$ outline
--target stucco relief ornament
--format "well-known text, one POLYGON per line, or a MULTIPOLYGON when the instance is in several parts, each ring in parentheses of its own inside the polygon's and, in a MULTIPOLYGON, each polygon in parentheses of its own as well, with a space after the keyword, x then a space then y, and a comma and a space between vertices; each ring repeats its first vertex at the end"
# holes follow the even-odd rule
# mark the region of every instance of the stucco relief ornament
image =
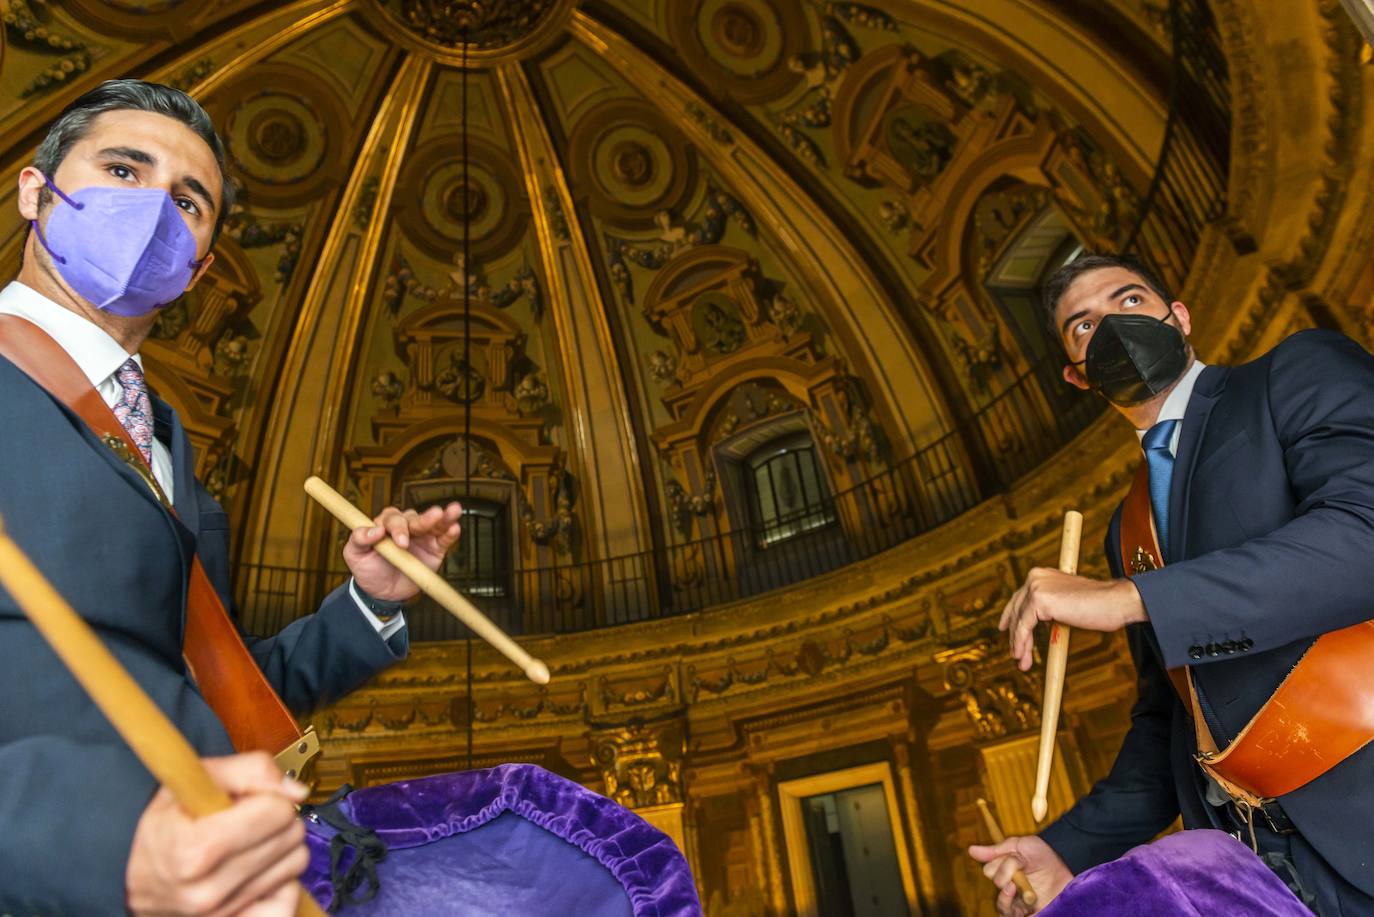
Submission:
POLYGON ((523 415, 527 415, 537 413, 550 402, 550 393, 547 385, 537 374, 532 372, 524 376, 514 389, 513 394, 516 400, 519 412, 523 415))
POLYGON ((910 218, 909 211, 905 205, 899 201, 893 200, 885 200, 880 203, 878 209, 878 217, 880 221, 890 232, 897 233, 907 226, 910 218))
POLYGON ((226 376, 237 377, 244 373, 249 355, 250 345, 247 336, 229 331, 225 331, 216 344, 214 352, 215 361, 219 364, 216 369, 226 376))
POLYGON ((677 361, 673 356, 662 350, 656 350, 648 356, 648 366, 650 373, 655 380, 661 384, 667 384, 677 381, 677 361))
POLYGON ((404 384, 397 374, 390 371, 382 371, 371 382, 370 389, 373 396, 384 410, 395 410, 405 389, 404 384))
POLYGON ((547 16, 559 6, 560 0, 377 0, 381 6, 394 16, 408 29, 424 40, 452 48, 458 48, 466 38, 470 44, 480 49, 493 49, 512 44, 535 30, 547 16))
POLYGON ((788 297, 778 294, 773 297, 768 306, 768 318, 778 329, 785 342, 800 329, 802 322, 802 314, 794 302, 788 297))

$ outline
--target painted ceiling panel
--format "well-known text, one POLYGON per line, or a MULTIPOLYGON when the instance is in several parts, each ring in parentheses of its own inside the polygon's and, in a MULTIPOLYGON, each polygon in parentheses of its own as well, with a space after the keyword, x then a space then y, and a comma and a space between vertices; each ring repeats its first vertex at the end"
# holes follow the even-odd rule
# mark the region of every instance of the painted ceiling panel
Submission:
MULTIPOLYGON (((174 1, 132 21, 120 0, 14 3, 46 21, 44 35, 8 21, 0 86, 13 134, 33 135, 69 96, 108 71, 164 79, 200 95, 224 137, 242 200, 230 217, 209 282, 165 311, 151 345, 163 382, 195 417, 204 474, 257 535, 242 559, 284 558, 281 545, 321 542, 296 510, 294 469, 312 467, 345 484, 363 504, 454 486, 471 471, 516 520, 511 545, 521 563, 571 563, 724 533, 749 525, 725 500, 735 463, 778 437, 811 437, 832 491, 869 479, 939 437, 1022 375, 1037 355, 1025 289, 1067 243, 1110 244, 1129 228, 1147 169, 1102 112, 1120 93, 1097 99, 1068 63, 1057 71, 972 3, 540 0, 472 6, 368 0, 230 4, 230 30, 174 1), (62 81, 34 83, 44 67, 83 52, 62 81), (470 40, 467 122, 461 102, 463 36, 470 40), (98 9, 111 28, 78 28, 79 13, 98 9)), ((1031 11, 1028 0, 995 1, 1086 46, 1101 24, 1066 1, 1031 11)), ((1153 21, 1146 2, 1130 21, 1143 30, 1153 21)), ((0 253, 17 257, 18 233, 0 253)))

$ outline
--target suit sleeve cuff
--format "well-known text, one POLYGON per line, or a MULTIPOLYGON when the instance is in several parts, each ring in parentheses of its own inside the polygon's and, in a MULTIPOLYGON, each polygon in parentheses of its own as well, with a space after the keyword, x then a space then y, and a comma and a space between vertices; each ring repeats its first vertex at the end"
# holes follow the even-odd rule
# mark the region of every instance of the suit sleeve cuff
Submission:
POLYGON ((371 611, 363 599, 354 580, 350 579, 348 586, 350 596, 363 616, 383 640, 389 642, 391 638, 402 630, 406 625, 405 617, 403 612, 399 612, 393 617, 384 621, 371 611))

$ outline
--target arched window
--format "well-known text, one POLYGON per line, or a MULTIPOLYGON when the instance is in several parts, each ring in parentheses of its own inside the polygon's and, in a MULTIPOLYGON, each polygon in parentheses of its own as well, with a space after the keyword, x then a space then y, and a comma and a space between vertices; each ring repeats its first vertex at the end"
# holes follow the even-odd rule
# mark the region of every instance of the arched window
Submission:
POLYGON ((464 505, 461 522, 462 536, 444 560, 443 575, 465 594, 479 598, 502 598, 508 594, 511 571, 510 552, 511 537, 508 505, 478 498, 455 497, 464 505))
POLYGON ((1003 312, 1024 354, 1033 362, 1052 353, 1055 361, 1061 356, 1059 338, 1050 334, 1039 297, 1040 288, 1053 272, 1083 252, 1083 245, 1074 234, 1067 220, 1055 205, 1050 204, 1025 224, 1024 228, 1009 241, 983 280, 985 289, 1003 312))
POLYGON ((799 433, 771 441, 750 454, 745 461, 745 488, 749 495, 756 545, 766 547, 833 523, 836 519, 834 506, 816 452, 815 445, 808 434, 799 433))

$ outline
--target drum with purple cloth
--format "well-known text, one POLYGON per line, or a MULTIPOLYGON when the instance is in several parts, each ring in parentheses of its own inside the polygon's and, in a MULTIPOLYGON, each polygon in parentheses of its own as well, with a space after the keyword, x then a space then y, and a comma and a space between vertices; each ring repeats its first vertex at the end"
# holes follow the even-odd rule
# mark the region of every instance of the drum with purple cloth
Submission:
POLYGON ((1042 917, 1154 917, 1158 915, 1246 915, 1250 917, 1313 917, 1311 913, 1248 847, 1222 831, 1199 829, 1180 832, 1132 849, 1121 857, 1080 873, 1038 914, 1042 917))
POLYGON ((534 915, 553 917, 685 917, 702 914, 687 859, 668 836, 614 801, 534 765, 510 764, 487 769, 447 774, 356 790, 336 802, 316 809, 307 822, 310 864, 301 882, 322 905, 347 915, 469 915, 475 917, 534 915))

